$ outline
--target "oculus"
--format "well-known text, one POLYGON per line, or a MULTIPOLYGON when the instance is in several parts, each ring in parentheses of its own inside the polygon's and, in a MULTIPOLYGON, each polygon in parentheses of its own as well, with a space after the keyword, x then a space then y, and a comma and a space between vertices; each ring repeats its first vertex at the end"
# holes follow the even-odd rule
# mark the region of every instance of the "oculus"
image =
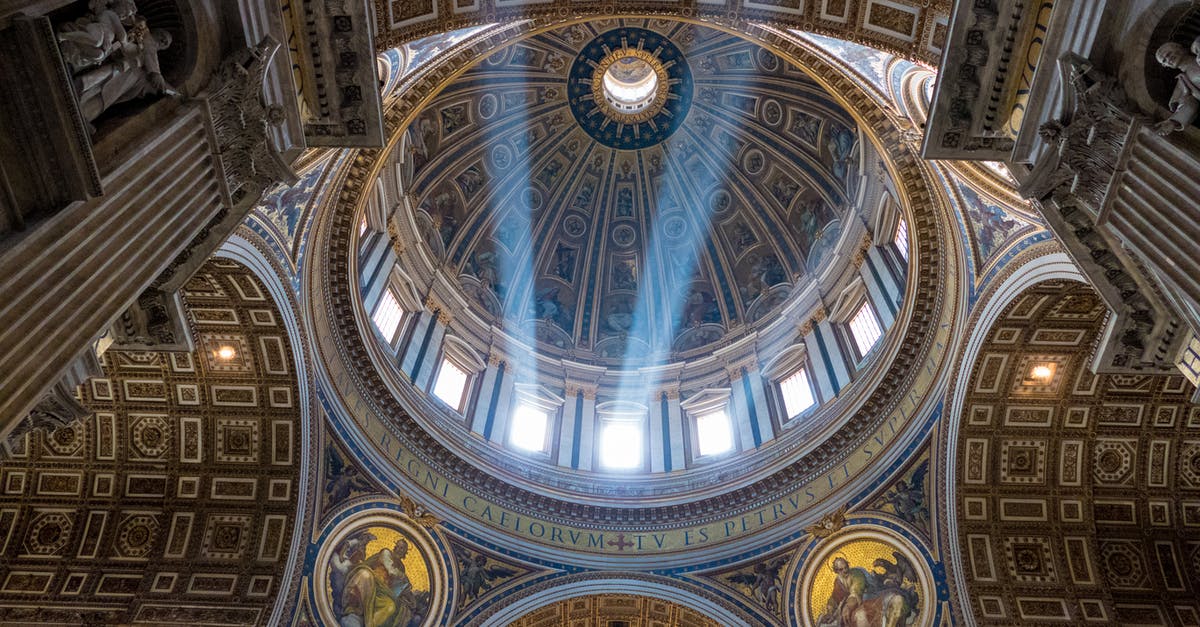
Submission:
POLYGON ((691 106, 693 84, 691 71, 684 55, 665 35, 645 29, 626 27, 603 32, 582 48, 570 68, 567 93, 572 114, 583 129, 594 139, 610 148, 634 150, 656 145, 671 136, 683 122, 691 106))
POLYGON ((651 54, 643 50, 619 49, 607 55, 594 72, 592 90, 594 99, 607 105, 606 115, 619 122, 636 123, 653 118, 666 100, 666 71, 662 64, 651 54))

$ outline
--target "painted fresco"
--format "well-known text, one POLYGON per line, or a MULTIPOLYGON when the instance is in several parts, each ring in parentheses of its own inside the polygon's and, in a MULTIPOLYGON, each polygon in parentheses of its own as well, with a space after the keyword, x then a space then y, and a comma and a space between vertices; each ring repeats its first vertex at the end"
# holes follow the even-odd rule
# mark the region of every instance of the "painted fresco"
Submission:
POLYGON ((326 591, 329 607, 341 627, 416 627, 423 624, 431 613, 430 566, 411 537, 399 529, 390 526, 374 525, 351 532, 338 542, 329 558, 326 591))
POLYGON ((956 190, 962 201, 962 208, 970 229, 970 234, 975 245, 978 263, 983 266, 1010 243, 1029 230, 1033 226, 1006 210, 996 202, 985 197, 963 182, 955 180, 955 190, 949 190, 952 194, 956 190))
POLYGON ((455 30, 423 38, 405 45, 409 60, 407 69, 411 72, 418 69, 427 62, 435 58, 441 53, 473 35, 493 26, 493 24, 482 25, 455 30))
POLYGON ((301 179, 294 185, 280 185, 269 191, 253 210, 271 229, 280 240, 286 251, 293 251, 305 211, 310 205, 314 194, 328 164, 328 159, 302 174, 301 179))
POLYGON ((927 534, 931 534, 930 502, 929 496, 929 454, 927 450, 915 465, 902 475, 881 495, 877 498, 872 507, 880 511, 891 514, 927 534))
POLYGON ((894 59, 894 55, 872 48, 844 40, 801 31, 791 31, 797 35, 813 43, 829 54, 842 61, 866 78, 873 86, 886 93, 886 86, 888 82, 887 65, 894 59))

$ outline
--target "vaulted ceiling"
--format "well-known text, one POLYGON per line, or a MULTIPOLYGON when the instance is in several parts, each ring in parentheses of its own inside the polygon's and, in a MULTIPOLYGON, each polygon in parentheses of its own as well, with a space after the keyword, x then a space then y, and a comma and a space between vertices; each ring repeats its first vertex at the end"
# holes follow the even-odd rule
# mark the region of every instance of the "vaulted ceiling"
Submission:
POLYGON ((460 272, 464 291, 511 332, 539 337, 545 350, 567 350, 601 359, 625 357, 627 352, 695 353, 735 330, 751 328, 812 279, 829 259, 857 191, 859 137, 853 118, 807 74, 761 46, 719 31, 677 21, 624 19, 587 22, 545 32, 505 48, 478 62, 429 104, 410 127, 417 218, 434 253, 460 272), (666 105, 661 113, 641 124, 616 121, 591 97, 592 70, 609 51, 624 47, 649 50, 665 63, 666 105))
POLYGON ((1088 362, 1107 320, 1107 309, 1089 285, 1066 281, 1040 283, 1017 297, 994 324, 973 368, 959 430, 955 500, 960 553, 967 587, 963 592, 964 612, 972 612, 981 624, 1006 625, 1099 621, 1111 624, 1196 624, 1200 612, 1200 476, 1200 409, 1188 402, 1194 388, 1180 376, 1095 375, 1088 362))
POLYGON ((105 624, 151 623, 266 624, 285 583, 282 578, 299 512, 299 392, 293 354, 280 309, 250 270, 230 260, 212 259, 182 290, 197 344, 193 353, 107 351, 102 358, 103 374, 80 388, 84 406, 95 413, 82 421, 50 432, 36 430, 8 443, 0 482, 0 551, 4 576, 0 583, 0 621, 16 623, 105 624), (233 348, 233 356, 218 356, 222 347, 233 348))
POLYGON ((952 0, 708 0, 704 2, 675 4, 645 0, 618 0, 602 3, 582 3, 569 0, 457 0, 448 6, 438 0, 375 0, 376 42, 381 51, 416 39, 484 23, 507 22, 530 19, 548 22, 561 20, 568 16, 598 18, 619 14, 709 19, 734 24, 739 20, 755 20, 794 27, 863 43, 873 47, 935 64, 947 40, 952 0))
POLYGON ((559 627, 565 625, 669 625, 681 627, 714 627, 719 624, 703 614, 670 601, 629 594, 604 594, 577 597, 535 610, 511 623, 511 627, 559 627))

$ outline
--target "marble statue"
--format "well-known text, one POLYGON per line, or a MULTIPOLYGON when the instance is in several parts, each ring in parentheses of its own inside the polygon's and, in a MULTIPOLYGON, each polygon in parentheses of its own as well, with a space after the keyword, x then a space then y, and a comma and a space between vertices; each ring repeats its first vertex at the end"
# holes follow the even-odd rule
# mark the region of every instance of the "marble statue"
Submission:
POLYGON ((1179 70, 1176 79, 1176 84, 1168 105, 1171 114, 1169 118, 1157 124, 1155 130, 1160 135, 1165 136, 1183 129, 1193 121, 1200 110, 1200 37, 1192 43, 1190 52, 1179 43, 1169 42, 1160 46, 1156 52, 1156 59, 1164 67, 1179 70))
POLYGON ((136 39, 141 35, 139 23, 135 19, 137 7, 131 0, 116 0, 110 3, 106 0, 93 0, 90 4, 91 14, 58 25, 56 35, 63 58, 74 74, 91 67, 98 66, 115 53, 125 50, 127 46, 136 46, 136 39))
POLYGON ((60 50, 72 74, 81 114, 86 121, 93 122, 105 111, 122 102, 157 94, 175 94, 163 77, 159 66, 158 53, 172 44, 172 37, 168 31, 149 28, 144 19, 136 14, 136 5, 130 0, 91 0, 91 14, 59 25, 56 32, 60 50))

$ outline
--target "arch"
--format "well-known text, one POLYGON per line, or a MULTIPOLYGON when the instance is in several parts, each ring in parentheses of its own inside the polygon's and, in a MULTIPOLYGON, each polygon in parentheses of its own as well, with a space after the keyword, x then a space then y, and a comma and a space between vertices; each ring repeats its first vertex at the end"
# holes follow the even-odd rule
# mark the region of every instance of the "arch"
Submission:
POLYGON ((548 0, 535 4, 506 3, 502 6, 478 3, 458 8, 451 13, 437 11, 435 3, 387 3, 385 9, 376 11, 376 48, 382 51, 419 39, 471 26, 490 24, 505 26, 531 20, 560 22, 610 18, 615 15, 644 15, 653 17, 695 19, 706 21, 758 20, 779 29, 799 29, 860 43, 913 60, 919 60, 934 66, 938 64, 947 33, 945 26, 949 20, 949 5, 918 0, 888 0, 894 20, 880 19, 870 0, 848 0, 842 4, 841 15, 828 15, 817 2, 803 3, 800 9, 757 3, 745 7, 713 3, 689 5, 656 4, 651 8, 634 0, 619 0, 610 4, 582 4, 568 0, 548 0), (396 15, 395 9, 401 5, 405 10, 403 15, 396 15))
POLYGON ((669 600, 694 609, 720 624, 729 626, 770 624, 774 622, 763 616, 756 616, 735 609, 729 600, 708 590, 703 591, 697 586, 660 576, 607 573, 600 572, 581 575, 568 575, 551 577, 541 581, 526 595, 507 602, 501 601, 487 607, 477 618, 483 625, 506 625, 541 608, 577 597, 601 594, 625 594, 669 600))
POLYGON ((1200 445, 1186 438, 1197 419, 1190 403, 1191 387, 1180 374, 1092 373, 1089 360, 1110 316, 1105 303, 1087 283, 1046 277, 1024 288, 1002 308, 976 345, 959 412, 950 415, 958 434, 951 449, 952 534, 958 538, 949 551, 965 563, 955 568, 964 615, 991 624, 1016 624, 1020 621, 1111 621, 1121 623, 1189 621, 1198 612, 1187 590, 1197 584, 1197 574, 1189 566, 1200 554, 1200 531, 1187 521, 1200 519, 1200 509, 1181 496, 1200 485, 1200 445))
MULTIPOLYGON (((800 474, 833 462, 842 463, 845 443, 864 445, 869 431, 880 427, 889 416, 916 423, 933 410, 932 401, 901 411, 896 404, 911 383, 921 386, 911 398, 938 398, 946 376, 942 355, 933 356, 925 339, 942 328, 947 337, 960 323, 953 314, 965 301, 958 273, 963 268, 961 243, 952 236, 949 207, 930 167, 916 160, 911 147, 881 140, 895 136, 886 113, 864 95, 850 77, 831 71, 820 56, 795 42, 786 34, 749 24, 738 29, 719 23, 715 27, 766 43, 772 51, 813 71, 814 79, 850 109, 858 122, 872 129, 870 140, 889 157, 884 163, 893 177, 905 183, 900 190, 903 203, 912 209, 915 236, 914 265, 923 271, 912 273, 900 318, 906 328, 911 319, 924 321, 913 338, 891 333, 875 354, 891 359, 900 372, 890 376, 882 369, 867 369, 851 390, 832 399, 824 409, 846 417, 846 422, 801 443, 798 429, 788 434, 792 441, 756 449, 744 458, 762 472, 735 484, 719 498, 750 508, 761 506, 785 488, 816 480, 800 474), (778 463, 780 451, 797 454, 797 463, 782 467, 778 463), (907 375, 926 365, 934 376, 917 380, 907 375), (945 289, 944 279, 954 288, 952 293, 945 289), (929 324, 937 317, 947 324, 929 324)), ((346 231, 347 210, 359 210, 360 193, 390 161, 386 153, 361 153, 347 163, 343 187, 331 196, 333 207, 323 212, 312 239, 316 263, 305 269, 324 277, 314 281, 318 300, 330 305, 311 308, 315 326, 334 340, 328 351, 318 348, 336 387, 352 386, 367 394, 369 402, 337 415, 338 421, 356 421, 355 430, 369 422, 377 433, 387 429, 389 446, 411 450, 437 472, 447 472, 452 482, 505 482, 505 487, 489 493, 521 500, 526 512, 561 511, 558 487, 579 493, 570 522, 552 514, 562 525, 595 524, 597 529, 609 527, 603 518, 611 508, 596 488, 617 483, 602 477, 586 486, 567 473, 518 460, 477 439, 455 437, 462 426, 453 421, 428 421, 408 413, 403 407, 420 407, 419 396, 382 377, 375 366, 387 360, 377 345, 363 343, 341 320, 329 316, 335 310, 355 311, 353 291, 333 280, 345 256, 336 243, 346 231), (444 442, 451 442, 506 471, 487 475, 445 453, 444 442), (348 361, 363 362, 348 369, 348 361)), ((555 25, 554 20, 533 21, 496 33, 488 46, 452 52, 422 72, 406 78, 388 114, 392 134, 391 151, 400 143, 397 136, 444 81, 452 79, 468 61, 503 39, 535 33, 555 25)), ((692 494, 676 492, 650 506, 621 506, 622 516, 640 521, 651 516, 678 533, 690 512, 702 511, 714 495, 709 490, 698 503, 692 494)), ((763 530, 759 541, 783 541, 828 508, 828 502, 820 500, 798 512, 794 525, 779 524, 763 530)), ((623 477, 620 488, 633 501, 653 490, 663 495, 675 477, 623 477)), ((368 442, 355 451, 379 463, 381 480, 403 487, 410 481, 379 454, 379 447, 368 442)), ((494 538, 498 529, 468 512, 463 528, 481 537, 494 538)), ((729 554, 731 547, 717 543, 687 558, 691 564, 729 554)), ((847 470, 847 490, 869 483, 869 471, 847 470)), ((580 547, 571 554, 591 566, 606 558, 580 547)), ((558 556, 564 548, 530 544, 529 551, 537 556, 558 556)), ((651 556, 636 562, 638 568, 652 568, 666 558, 651 556)), ((895 438, 898 443, 910 442, 916 431, 906 429, 895 438)), ((688 475, 699 478, 718 473, 715 465, 688 475)), ((898 445, 875 458, 890 458, 898 454, 898 445)), ((452 502, 439 502, 431 508, 459 508, 452 502)), ((355 259, 344 259, 353 274, 355 259)))
MULTIPOLYGON (((957 362, 959 370, 976 361, 980 348, 1003 309, 1013 302, 1023 291, 1041 282, 1056 279, 1078 281, 1086 280, 1070 258, 1054 244, 1030 249, 1022 264, 1015 260, 1006 277, 990 288, 977 305, 961 354, 957 362)), ((968 388, 963 379, 956 379, 948 393, 949 405, 943 425, 947 440, 945 457, 942 461, 947 494, 955 494, 958 472, 955 452, 958 446, 959 422, 955 417, 962 415, 964 401, 968 388)), ((966 564, 958 551, 948 551, 947 559, 954 567, 948 569, 952 587, 959 591, 958 598, 963 598, 966 583, 964 576, 966 564)), ((944 534, 950 546, 957 546, 960 539, 957 528, 957 509, 953 499, 945 499, 942 516, 945 521, 944 534)), ((976 625, 974 615, 962 613, 967 625, 976 625)))
POLYGON ((266 625, 290 599, 303 551, 295 550, 308 471, 303 430, 309 421, 301 408, 303 350, 296 348, 286 326, 288 300, 276 301, 266 283, 244 264, 226 257, 211 257, 181 289, 186 312, 196 332, 196 350, 189 352, 124 351, 110 348, 102 357, 103 373, 80 388, 83 404, 93 415, 53 432, 32 432, 5 462, 5 474, 43 478, 0 499, 12 515, 4 519, 6 537, 20 539, 7 544, 6 566, 40 573, 31 580, 44 604, 31 613, 26 604, 0 601, 0 621, 27 624, 33 622, 119 624, 138 622, 206 622, 215 619, 210 611, 182 601, 184 591, 196 585, 217 589, 224 602, 215 621, 266 625))
MULTIPOLYGON (((292 349, 292 358, 297 371, 298 389, 297 405, 300 412, 300 483, 297 489, 296 502, 297 512, 309 512, 312 473, 308 472, 316 457, 316 440, 314 432, 314 407, 311 395, 312 374, 308 356, 307 340, 302 330, 295 295, 286 284, 280 271, 273 263, 274 257, 255 246, 247 237, 255 237, 240 230, 228 238, 213 256, 234 260, 250 270, 264 285, 282 313, 285 309, 289 315, 282 316, 292 349)), ((309 517, 305 515, 304 524, 295 524, 292 536, 289 540, 288 559, 281 588, 290 592, 298 585, 303 572, 303 556, 308 527, 312 524, 309 517)), ((278 597, 269 622, 274 625, 280 621, 289 605, 294 601, 294 595, 280 593, 278 597)))

